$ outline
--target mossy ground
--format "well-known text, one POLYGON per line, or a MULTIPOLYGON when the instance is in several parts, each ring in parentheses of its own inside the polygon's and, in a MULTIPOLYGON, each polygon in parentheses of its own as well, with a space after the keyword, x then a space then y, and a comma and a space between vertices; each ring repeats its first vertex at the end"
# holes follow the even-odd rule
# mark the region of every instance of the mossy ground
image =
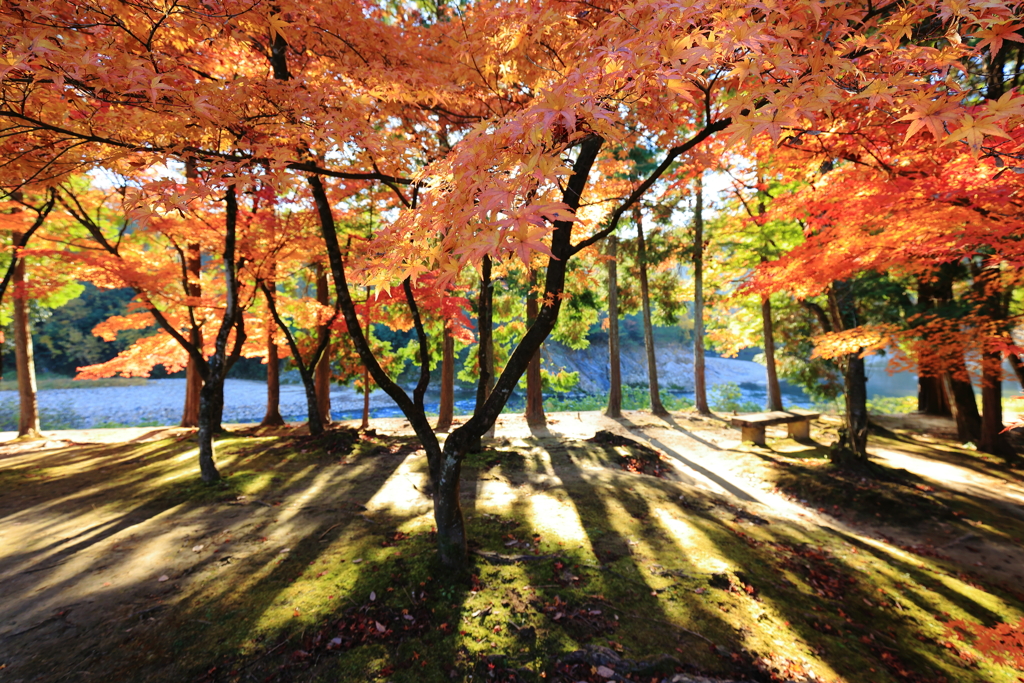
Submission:
MULTIPOLYGON (((217 445, 224 482, 212 488, 195 483, 195 445, 185 432, 152 433, 157 440, 110 444, 53 443, 30 455, 16 451, 0 458, 0 527, 5 537, 0 576, 17 598, 0 617, 0 676, 11 680, 252 681, 598 681, 598 659, 616 652, 618 673, 629 680, 659 681, 678 671, 752 680, 901 681, 1016 681, 1022 673, 994 663, 948 632, 943 623, 959 618, 989 626, 1017 621, 1024 613, 1024 597, 926 545, 888 542, 861 526, 810 522, 681 482, 669 466, 662 477, 641 474, 653 452, 619 430, 618 439, 560 435, 555 429, 496 438, 466 460, 463 501, 472 548, 472 579, 455 583, 436 565, 423 450, 399 430, 358 436, 344 429, 314 440, 289 430, 230 432, 217 445)), ((950 524, 1010 545, 1020 542, 1019 520, 1001 520, 991 501, 943 490, 908 475, 873 494, 834 494, 847 519, 871 521, 876 509, 909 534, 940 511, 950 524), (899 509, 923 494, 912 516, 899 509)), ((766 481, 825 492, 830 481, 816 455, 781 438, 761 453, 742 447, 714 452, 714 457, 763 460, 766 481)), ((709 444, 728 432, 684 415, 678 419, 709 444)), ((859 483, 832 479, 832 487, 845 492, 859 483)), ((878 443, 897 451, 905 444, 892 439, 878 443)), ((595 417, 591 435, 607 426, 595 417)))

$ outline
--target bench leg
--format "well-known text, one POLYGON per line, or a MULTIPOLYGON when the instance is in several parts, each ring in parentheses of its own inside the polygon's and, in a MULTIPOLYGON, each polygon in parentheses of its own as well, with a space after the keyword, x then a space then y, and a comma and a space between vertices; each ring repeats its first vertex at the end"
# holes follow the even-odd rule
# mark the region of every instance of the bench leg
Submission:
POLYGON ((788 433, 789 437, 798 440, 810 440, 810 420, 802 420, 804 421, 794 422, 788 424, 788 433))
POLYGON ((743 442, 750 441, 761 446, 766 446, 765 434, 765 430, 764 426, 741 426, 741 438, 743 442))

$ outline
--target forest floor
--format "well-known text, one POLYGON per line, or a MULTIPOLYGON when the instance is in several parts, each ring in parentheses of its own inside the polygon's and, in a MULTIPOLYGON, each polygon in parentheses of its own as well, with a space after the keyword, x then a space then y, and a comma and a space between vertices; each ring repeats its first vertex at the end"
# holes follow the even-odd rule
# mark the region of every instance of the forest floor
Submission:
POLYGON ((403 419, 376 419, 367 435, 341 425, 317 440, 297 429, 234 428, 217 442, 218 463, 226 479, 214 488, 197 483, 193 432, 172 427, 52 432, 45 441, 0 443, 0 681, 567 681, 764 681, 1019 681, 1024 675, 1024 650, 1001 652, 990 636, 1024 626, 1024 470, 953 442, 950 421, 916 416, 878 416, 869 449, 877 466, 871 477, 837 472, 824 456, 840 422, 829 415, 814 423, 811 442, 801 444, 770 428, 767 448, 742 443, 727 420, 678 411, 665 419, 633 411, 616 421, 595 413, 551 413, 547 427, 530 429, 520 416, 501 416, 494 439, 466 460, 462 497, 473 556, 472 581, 452 584, 435 564, 425 457, 403 419))

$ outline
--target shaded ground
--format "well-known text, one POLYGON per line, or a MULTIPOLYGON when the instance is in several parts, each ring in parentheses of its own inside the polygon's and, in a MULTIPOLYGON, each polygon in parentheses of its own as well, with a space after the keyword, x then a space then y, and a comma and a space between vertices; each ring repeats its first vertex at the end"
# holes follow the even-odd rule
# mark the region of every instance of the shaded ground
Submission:
POLYGON ((0 445, 0 681, 468 680, 683 680, 698 673, 748 680, 927 681, 1016 681, 1020 673, 994 664, 952 634, 942 622, 959 618, 990 627, 1022 618, 1023 474, 946 441, 941 424, 926 433, 904 432, 905 418, 888 418, 886 434, 872 437, 871 451, 897 471, 886 481, 837 481, 822 456, 837 424, 826 418, 814 426, 815 443, 799 444, 769 429, 768 449, 743 445, 725 421, 678 412, 666 420, 634 412, 618 422, 593 413, 561 413, 532 433, 520 418, 504 416, 485 452, 468 457, 463 496, 476 561, 473 583, 452 586, 433 564, 430 506, 424 457, 400 420, 375 420, 373 436, 339 430, 318 441, 289 430, 236 430, 217 443, 225 486, 211 489, 195 483, 195 445, 187 429, 142 429, 56 433, 49 441, 0 445))

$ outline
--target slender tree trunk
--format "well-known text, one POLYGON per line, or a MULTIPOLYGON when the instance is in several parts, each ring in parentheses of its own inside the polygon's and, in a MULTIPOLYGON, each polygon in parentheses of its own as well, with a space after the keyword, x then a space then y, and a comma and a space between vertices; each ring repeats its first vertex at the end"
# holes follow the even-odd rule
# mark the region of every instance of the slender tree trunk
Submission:
MULTIPOLYGON (((280 426, 285 423, 280 413, 280 367, 278 347, 275 342, 276 324, 272 313, 266 319, 267 380, 267 403, 265 415, 260 426, 280 426)), ((276 277, 276 267, 272 262, 269 273, 269 284, 264 290, 264 295, 269 299, 273 297, 276 277)))
POLYGON ((704 248, 703 191, 702 177, 698 176, 695 185, 695 209, 694 226, 695 230, 693 256, 694 276, 694 374, 695 408, 700 415, 711 415, 707 397, 704 336, 705 332, 704 316, 703 267, 704 248))
MULTIPOLYGON (((331 422, 330 393, 331 369, 330 365, 331 349, 330 338, 331 332, 328 326, 322 325, 317 327, 318 343, 322 344, 325 338, 328 340, 326 348, 315 367, 315 390, 318 410, 321 424, 327 427, 331 422)), ((318 303, 326 306, 330 304, 330 291, 328 285, 326 273, 322 266, 318 264, 316 268, 316 290, 318 303)))
MULTIPOLYGON (((34 438, 40 436, 40 425, 37 400, 37 390, 34 361, 34 355, 29 318, 29 305, 25 293, 25 261, 19 257, 14 269, 12 282, 14 286, 14 317, 15 347, 17 378, 19 397, 19 437, 34 438)), ((18 244, 22 235, 16 232, 13 236, 14 243, 18 244)))
MULTIPOLYGON (((371 380, 368 368, 364 364, 363 373, 363 406, 361 427, 364 431, 369 429, 370 405, 371 380)), ((370 288, 366 286, 365 293, 366 306, 365 323, 365 336, 367 340, 371 339, 372 325, 372 321, 370 313, 370 288)))
POLYGON ((782 411, 783 407, 775 360, 775 352, 774 331, 770 298, 766 296, 762 299, 761 309, 762 313, 764 345, 766 364, 768 397, 767 408, 771 411, 782 411))
POLYGON ((648 371, 651 408, 652 414, 662 416, 668 415, 668 411, 664 407, 661 402, 652 325, 646 259, 646 248, 640 208, 638 204, 633 210, 633 217, 637 227, 638 237, 638 258, 641 292, 644 338, 648 371))
MULTIPOLYGON (((185 399, 180 427, 197 427, 199 423, 199 402, 203 379, 196 359, 190 355, 186 369, 186 382, 185 399)), ((201 255, 200 246, 195 243, 189 243, 185 250, 186 291, 190 297, 198 297, 202 295, 201 282, 201 255)), ((194 324, 189 331, 189 342, 202 351, 204 342, 201 328, 194 324)))
POLYGON ((604 414, 609 417, 616 418, 622 417, 621 362, 619 328, 617 271, 617 262, 618 240, 616 234, 611 234, 607 239, 608 299, 608 342, 609 364, 609 390, 607 407, 604 414))
MULTIPOLYGON (((494 365, 493 358, 493 283, 491 278, 492 266, 491 259, 485 255, 481 267, 481 279, 478 300, 478 345, 477 349, 478 371, 478 379, 474 415, 480 415, 493 388, 494 365)), ((482 448, 482 435, 470 437, 466 444, 469 452, 479 452, 482 448)), ((485 435, 493 436, 493 424, 485 435)))
MULTIPOLYGON (((866 449, 868 424, 866 375, 864 361, 859 351, 846 356, 844 363, 844 381, 846 412, 844 433, 832 450, 832 461, 842 466, 852 465, 856 466, 867 462, 867 453, 866 449)), ((833 330, 843 331, 856 327, 858 323, 852 284, 848 281, 836 281, 829 294, 829 303, 833 330)))
MULTIPOLYGON (((538 347, 528 363, 526 375, 527 379, 526 402, 525 416, 528 426, 540 426, 546 424, 546 417, 544 412, 542 382, 540 346, 538 347)), ((531 269, 529 276, 530 291, 527 296, 527 327, 533 325, 539 312, 539 307, 536 293, 534 292, 537 282, 536 270, 531 269)))
POLYGON ((274 340, 274 335, 276 328, 272 320, 267 320, 266 344, 267 352, 267 404, 265 416, 261 422, 261 426, 280 426, 286 423, 280 413, 280 365, 278 348, 274 340))
POLYGON ((452 426, 454 415, 454 378, 455 374, 454 339, 446 324, 442 323, 442 358, 440 384, 439 415, 435 430, 441 432, 447 431, 452 426))

